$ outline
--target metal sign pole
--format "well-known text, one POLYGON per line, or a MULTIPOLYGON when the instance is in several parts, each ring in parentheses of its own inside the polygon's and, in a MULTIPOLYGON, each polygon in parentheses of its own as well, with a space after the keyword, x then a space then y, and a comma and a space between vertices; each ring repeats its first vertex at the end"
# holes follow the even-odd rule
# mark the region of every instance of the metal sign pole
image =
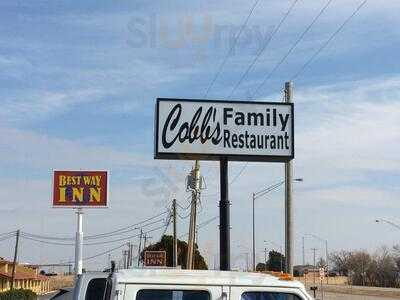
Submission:
POLYGON ((75 272, 77 276, 82 274, 83 262, 83 225, 83 220, 82 222, 83 216, 83 212, 81 208, 78 208, 77 213, 76 211, 77 217, 77 229, 76 233, 75 250, 75 272))
MULTIPOLYGON (((285 271, 293 276, 293 259, 294 253, 293 244, 293 215, 292 192, 292 161, 285 162, 285 249, 286 263, 286 267, 285 271)), ((292 82, 285 82, 285 103, 292 103, 292 82)))
POLYGON ((229 184, 228 179, 228 161, 225 157, 220 160, 220 196, 221 196, 219 205, 220 217, 220 270, 224 270, 226 271, 230 270, 230 204, 228 194, 228 188, 229 184))

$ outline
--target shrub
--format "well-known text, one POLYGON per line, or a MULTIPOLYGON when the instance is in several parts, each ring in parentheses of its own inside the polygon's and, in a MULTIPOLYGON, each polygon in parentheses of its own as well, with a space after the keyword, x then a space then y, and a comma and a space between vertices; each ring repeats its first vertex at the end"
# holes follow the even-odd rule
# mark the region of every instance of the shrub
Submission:
POLYGON ((0 300, 37 300, 37 294, 30 290, 20 289, 16 289, 14 290, 1 293, 0 294, 0 300))

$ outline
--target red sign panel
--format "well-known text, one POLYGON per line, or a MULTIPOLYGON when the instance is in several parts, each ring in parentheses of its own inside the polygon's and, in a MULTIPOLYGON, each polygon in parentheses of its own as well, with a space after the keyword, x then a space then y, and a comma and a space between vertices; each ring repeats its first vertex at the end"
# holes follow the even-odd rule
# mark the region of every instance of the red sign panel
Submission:
POLYGON ((166 266, 166 251, 145 251, 145 253, 144 262, 145 266, 149 266, 156 267, 166 266))
POLYGON ((108 195, 108 175, 106 171, 54 171, 53 184, 53 207, 107 207, 108 195))

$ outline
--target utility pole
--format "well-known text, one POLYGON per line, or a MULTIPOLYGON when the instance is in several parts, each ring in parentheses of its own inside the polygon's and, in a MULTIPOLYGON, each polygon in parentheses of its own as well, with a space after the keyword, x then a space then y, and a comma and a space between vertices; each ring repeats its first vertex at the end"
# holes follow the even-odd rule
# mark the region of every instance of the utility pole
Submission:
POLYGON ((12 291, 14 287, 14 283, 15 277, 16 267, 18 255, 18 248, 19 244, 20 230, 17 230, 16 235, 16 239, 14 255, 13 265, 12 272, 11 286, 10 288, 12 291))
POLYGON ((141 227, 140 232, 139 242, 138 253, 138 258, 137 267, 139 267, 140 263, 141 246, 142 240, 142 238, 143 232, 141 227))
MULTIPOLYGON (((285 245, 286 267, 286 272, 293 275, 293 256, 294 252, 293 245, 293 217, 292 194, 292 165, 291 161, 287 161, 289 162, 285 162, 285 245)), ((292 82, 285 82, 285 103, 292 103, 292 82)))
POLYGON ((302 263, 304 267, 305 265, 305 238, 303 235, 302 240, 302 263))
POLYGON ((256 269, 256 259, 255 240, 255 193, 252 193, 252 231, 252 270, 255 271, 256 269))
POLYGON ((128 269, 130 265, 131 253, 131 244, 129 241, 127 244, 128 249, 127 252, 127 267, 128 269))
POLYGON ((193 269, 194 261, 194 246, 196 238, 195 239, 196 233, 196 227, 197 207, 197 203, 199 199, 201 185, 200 180, 201 180, 200 175, 200 166, 199 161, 196 160, 194 168, 188 178, 189 186, 192 191, 192 196, 191 207, 189 231, 188 244, 188 250, 186 266, 187 269, 193 269))
POLYGON ((78 208, 77 213, 76 211, 77 217, 77 229, 76 233, 75 250, 75 270, 76 276, 78 276, 82 274, 83 264, 83 218, 83 212, 81 208, 78 208))
POLYGON ((267 248, 265 248, 264 251, 264 257, 265 267, 265 271, 267 271, 267 248))
POLYGON ((328 275, 326 276, 327 284, 329 284, 329 260, 328 245, 328 240, 325 240, 326 261, 326 271, 328 275))
POLYGON ((173 199, 172 209, 173 213, 173 267, 176 268, 177 266, 178 259, 177 250, 177 218, 176 203, 176 199, 173 199))
POLYGON ((127 268, 126 267, 126 260, 127 262, 126 255, 126 250, 122 250, 122 259, 123 263, 122 266, 123 264, 123 269, 127 268))
POLYGON ((130 264, 131 268, 133 265, 133 254, 134 246, 132 243, 131 245, 130 254, 131 252, 130 264))
POLYGON ((315 273, 316 269, 316 251, 319 249, 315 248, 310 249, 313 251, 313 264, 314 268, 313 273, 313 282, 315 286, 316 283, 315 273))
POLYGON ((147 235, 147 233, 144 234, 144 238, 143 251, 145 249, 147 245, 147 241, 151 239, 152 239, 152 237, 147 235))

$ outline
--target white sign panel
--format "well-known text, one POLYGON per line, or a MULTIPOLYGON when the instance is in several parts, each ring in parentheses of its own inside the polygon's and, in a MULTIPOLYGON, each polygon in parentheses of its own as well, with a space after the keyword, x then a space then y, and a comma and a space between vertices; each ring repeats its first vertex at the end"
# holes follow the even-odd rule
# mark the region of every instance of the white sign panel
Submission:
POLYGON ((155 158, 162 159, 184 159, 217 160, 223 157, 230 160, 245 161, 269 161, 284 162, 294 158, 294 127, 293 104, 289 103, 261 102, 193 100, 173 99, 157 99, 155 119, 155 158))

